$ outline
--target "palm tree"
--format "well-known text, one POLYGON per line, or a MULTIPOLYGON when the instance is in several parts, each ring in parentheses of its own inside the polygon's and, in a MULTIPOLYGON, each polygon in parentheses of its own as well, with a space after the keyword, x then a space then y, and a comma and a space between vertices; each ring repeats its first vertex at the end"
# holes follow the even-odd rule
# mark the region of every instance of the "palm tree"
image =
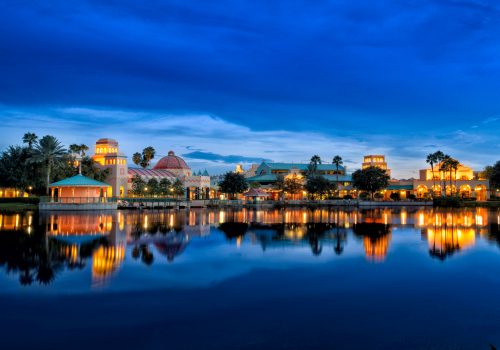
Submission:
MULTIPOLYGON (((434 153, 434 154, 436 158, 437 163, 435 164, 440 164, 445 158, 446 157, 444 153, 442 151, 438 150, 438 151, 434 153)), ((443 178, 443 186, 441 190, 441 197, 443 194, 443 189, 445 192, 445 181, 443 178)), ((440 171, 440 180, 442 177, 441 172, 441 168, 440 171)))
POLYGON ((308 167, 308 171, 310 175, 314 175, 316 173, 318 165, 322 163, 320 156, 316 155, 315 155, 311 157, 310 162, 308 167))
POLYGON ((446 195, 446 180, 447 173, 449 173, 450 187, 450 195, 452 191, 451 165, 451 162, 452 158, 448 155, 444 155, 442 158, 440 165, 440 171, 443 172, 444 176, 443 181, 443 186, 445 194, 446 195))
POLYGON ((146 166, 147 167, 149 166, 152 159, 154 159, 154 157, 156 153, 155 149, 151 146, 147 146, 143 151, 143 159, 146 166))
POLYGON ((36 142, 38 138, 38 136, 34 133, 28 132, 24 134, 23 139, 23 143, 28 144, 28 147, 31 151, 33 147, 33 146, 36 142))
POLYGON ((54 163, 60 160, 67 152, 63 145, 54 137, 49 135, 46 135, 40 140, 33 150, 32 161, 44 164, 46 167, 46 192, 49 196, 49 187, 51 174, 51 170, 54 163))
POLYGON ((142 160, 142 156, 141 153, 137 152, 133 154, 132 159, 133 163, 137 165, 141 165, 140 164, 142 160))
MULTIPOLYGON (((451 159, 450 160, 450 173, 452 169, 454 171, 454 175, 455 189, 457 192, 457 174, 458 168, 460 164, 461 163, 457 160, 453 158, 451 159)), ((451 177, 451 172, 450 175, 451 177)))
POLYGON ((82 144, 78 147, 80 147, 80 152, 82 157, 85 157, 86 155, 86 151, 90 150, 89 149, 88 145, 82 144))
POLYGON ((339 167, 344 164, 343 163, 342 157, 338 155, 336 155, 333 159, 332 163, 336 166, 336 172, 337 194, 337 198, 339 195, 339 167))
POLYGON ((426 162, 430 164, 431 166, 432 177, 433 183, 433 188, 431 192, 433 197, 434 197, 435 180, 434 171, 434 164, 438 163, 437 162, 437 159, 436 152, 427 155, 426 162))

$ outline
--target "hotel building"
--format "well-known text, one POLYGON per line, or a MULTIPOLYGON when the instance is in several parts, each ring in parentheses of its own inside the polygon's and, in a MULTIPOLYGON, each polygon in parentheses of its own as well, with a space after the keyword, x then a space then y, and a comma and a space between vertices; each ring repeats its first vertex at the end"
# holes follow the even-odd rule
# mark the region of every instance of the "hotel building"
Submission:
POLYGON ((126 156, 119 151, 119 146, 117 141, 109 138, 98 139, 95 146, 95 153, 92 157, 99 165, 103 169, 109 169, 109 174, 105 182, 112 186, 108 190, 108 197, 127 197, 132 188, 132 178, 137 175, 147 182, 151 179, 155 179, 159 181, 165 178, 172 183, 178 179, 183 183, 186 195, 186 199, 209 199, 212 195, 211 188, 210 177, 206 171, 202 174, 194 175, 191 169, 181 157, 176 156, 173 151, 169 151, 167 156, 160 159, 152 169, 134 168, 129 168, 127 162, 126 156))

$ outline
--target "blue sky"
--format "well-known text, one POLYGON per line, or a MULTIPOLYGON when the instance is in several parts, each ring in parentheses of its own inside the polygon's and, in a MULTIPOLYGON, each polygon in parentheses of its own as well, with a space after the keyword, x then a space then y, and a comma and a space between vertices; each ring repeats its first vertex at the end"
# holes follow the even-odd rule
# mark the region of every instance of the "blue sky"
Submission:
POLYGON ((473 0, 363 1, 210 1, 193 0, 171 1, 0 1, 0 149, 17 142, 25 131, 57 135, 64 143, 82 142, 90 145, 99 137, 115 137, 127 155, 152 144, 162 156, 171 149, 185 156, 193 168, 220 172, 241 161, 246 164, 265 159, 280 161, 306 161, 315 152, 328 161, 336 154, 342 155, 349 169, 356 169, 365 153, 385 153, 397 177, 417 176, 427 153, 440 149, 477 168, 497 161, 500 148, 500 89, 500 8, 495 1, 473 0))

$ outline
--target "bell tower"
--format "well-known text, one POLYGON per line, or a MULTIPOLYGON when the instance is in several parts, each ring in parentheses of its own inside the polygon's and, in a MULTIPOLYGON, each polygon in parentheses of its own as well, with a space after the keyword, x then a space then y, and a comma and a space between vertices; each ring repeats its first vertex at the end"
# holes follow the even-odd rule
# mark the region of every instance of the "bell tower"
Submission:
POLYGON ((124 154, 119 152, 118 142, 115 139, 103 138, 96 141, 93 159, 103 169, 108 169, 109 173, 105 181, 107 183, 112 186, 111 187, 107 194, 108 197, 123 197, 127 195, 128 174, 128 170, 126 158, 124 154))

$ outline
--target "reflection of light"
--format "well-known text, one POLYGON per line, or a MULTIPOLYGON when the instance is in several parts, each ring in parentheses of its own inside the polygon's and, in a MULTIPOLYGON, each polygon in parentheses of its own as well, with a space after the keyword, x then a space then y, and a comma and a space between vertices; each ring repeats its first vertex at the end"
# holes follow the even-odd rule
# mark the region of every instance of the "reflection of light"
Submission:
POLYGON ((220 211, 219 214, 219 223, 221 223, 221 224, 225 222, 225 213, 224 211, 220 211))
POLYGON ((238 247, 239 249, 241 245, 242 237, 240 236, 238 236, 236 240, 237 249, 238 247))
POLYGON ((105 247, 101 246, 94 252, 92 260, 92 274, 93 278, 100 277, 105 277, 111 274, 121 263, 124 260, 125 248, 124 246, 117 246, 105 247))
POLYGON ((419 226, 424 226, 424 215, 425 214, 421 213, 419 215, 419 226))
POLYGON ((172 227, 173 227, 174 218, 172 213, 171 215, 170 213, 169 220, 169 226, 172 227))
POLYGON ((482 226, 483 224, 483 220, 482 216, 478 215, 476 215, 476 224, 482 226))
POLYGON ((363 243, 366 257, 367 259, 379 262, 384 260, 387 254, 390 240, 391 240, 391 233, 384 236, 374 239, 364 236, 363 243))
POLYGON ((387 213, 384 213, 384 224, 387 225, 388 224, 388 220, 387 213))
POLYGON ((119 212, 118 211, 118 216, 119 228, 120 230, 124 230, 124 219, 123 215, 119 212))
POLYGON ((303 223, 307 223, 307 216, 306 212, 303 212, 302 215, 302 221, 303 223))
POLYGON ((148 215, 145 215, 144 222, 144 229, 147 229, 148 227, 148 215))
POLYGON ((402 211, 404 212, 401 212, 401 223, 402 225, 406 225, 406 222, 407 216, 406 212, 402 211))

